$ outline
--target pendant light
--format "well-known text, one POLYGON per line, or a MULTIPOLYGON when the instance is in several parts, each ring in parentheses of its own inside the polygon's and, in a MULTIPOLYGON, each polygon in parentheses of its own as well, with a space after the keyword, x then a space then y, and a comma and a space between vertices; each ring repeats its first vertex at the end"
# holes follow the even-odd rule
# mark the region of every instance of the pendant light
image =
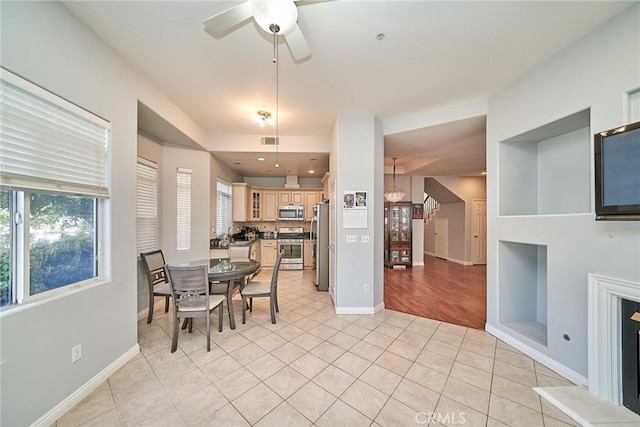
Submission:
POLYGON ((392 189, 384 194, 384 196, 387 201, 395 203, 398 202, 404 198, 406 194, 402 189, 397 189, 395 180, 396 166, 396 157, 393 157, 393 185, 392 189))
POLYGON ((272 60, 275 65, 276 83, 276 101, 275 116, 276 136, 275 140, 276 144, 276 155, 275 168, 279 168, 278 156, 279 144, 279 67, 278 48, 277 37, 281 27, 277 24, 273 23, 269 25, 269 29, 273 35, 273 49, 274 51, 272 60))

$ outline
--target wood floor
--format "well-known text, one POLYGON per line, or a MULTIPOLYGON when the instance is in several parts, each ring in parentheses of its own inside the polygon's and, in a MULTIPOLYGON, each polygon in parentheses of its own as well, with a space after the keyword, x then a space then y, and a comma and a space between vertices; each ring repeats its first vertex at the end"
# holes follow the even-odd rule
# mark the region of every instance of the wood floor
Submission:
POLYGON ((386 308, 429 318, 478 329, 484 329, 486 321, 486 265, 465 266, 430 256, 424 256, 424 266, 408 268, 404 270, 395 270, 385 267, 384 272, 384 299, 386 308))

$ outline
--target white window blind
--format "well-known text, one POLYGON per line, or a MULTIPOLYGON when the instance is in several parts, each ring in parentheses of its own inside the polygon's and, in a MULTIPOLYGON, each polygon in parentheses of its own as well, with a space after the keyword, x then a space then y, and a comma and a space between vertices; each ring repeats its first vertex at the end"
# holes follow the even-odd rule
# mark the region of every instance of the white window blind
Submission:
POLYGON ((177 243, 176 250, 187 250, 191 249, 191 185, 192 171, 188 169, 178 168, 177 173, 177 243))
POLYGON ((17 189, 55 191, 103 197, 108 195, 108 158, 111 129, 108 122, 33 84, 5 70, 0 68, 0 184, 6 187, 17 189))
POLYGON ((137 253, 146 252, 157 248, 158 234, 157 205, 157 191, 158 177, 157 164, 142 158, 138 158, 137 169, 137 197, 136 201, 137 233, 137 253))
POLYGON ((219 179, 217 182, 217 193, 216 224, 216 232, 218 236, 224 234, 232 225, 232 216, 231 184, 219 179))

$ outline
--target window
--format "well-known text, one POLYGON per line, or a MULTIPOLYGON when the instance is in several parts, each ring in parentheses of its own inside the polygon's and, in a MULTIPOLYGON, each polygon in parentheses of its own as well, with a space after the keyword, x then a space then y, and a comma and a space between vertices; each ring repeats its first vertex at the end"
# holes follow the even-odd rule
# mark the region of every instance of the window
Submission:
POLYGON ((191 185, 192 171, 188 169, 178 168, 177 173, 177 243, 176 250, 187 250, 191 249, 191 185))
POLYGON ((98 280, 102 277, 100 251, 101 247, 101 217, 104 201, 108 196, 108 177, 107 170, 111 130, 109 123, 78 107, 0 68, 0 181, 0 306, 15 304, 45 295, 70 285, 89 280, 98 280))
POLYGON ((136 207, 137 229, 137 254, 156 249, 158 244, 157 192, 158 176, 157 164, 142 158, 138 158, 137 167, 137 192, 136 207))
POLYGON ((217 191, 216 226, 216 232, 218 236, 227 233, 228 229, 232 226, 232 204, 231 197, 232 193, 230 184, 218 178, 217 185, 217 191))

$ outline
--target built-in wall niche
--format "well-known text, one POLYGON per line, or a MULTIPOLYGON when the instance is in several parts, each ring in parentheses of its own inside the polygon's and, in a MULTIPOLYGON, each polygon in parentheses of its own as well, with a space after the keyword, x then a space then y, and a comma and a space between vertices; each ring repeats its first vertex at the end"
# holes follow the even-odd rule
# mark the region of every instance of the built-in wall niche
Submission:
POLYGON ((640 88, 635 90, 628 93, 628 108, 629 122, 631 123, 635 122, 640 121, 640 88))
POLYGON ((547 347, 547 247, 544 245, 499 241, 499 274, 498 278, 499 296, 499 323, 535 342, 543 346, 547 347))
POLYGON ((545 215, 590 213, 591 173, 591 151, 590 110, 584 110, 575 114, 503 141, 499 145, 499 213, 504 216, 513 215, 545 215))

